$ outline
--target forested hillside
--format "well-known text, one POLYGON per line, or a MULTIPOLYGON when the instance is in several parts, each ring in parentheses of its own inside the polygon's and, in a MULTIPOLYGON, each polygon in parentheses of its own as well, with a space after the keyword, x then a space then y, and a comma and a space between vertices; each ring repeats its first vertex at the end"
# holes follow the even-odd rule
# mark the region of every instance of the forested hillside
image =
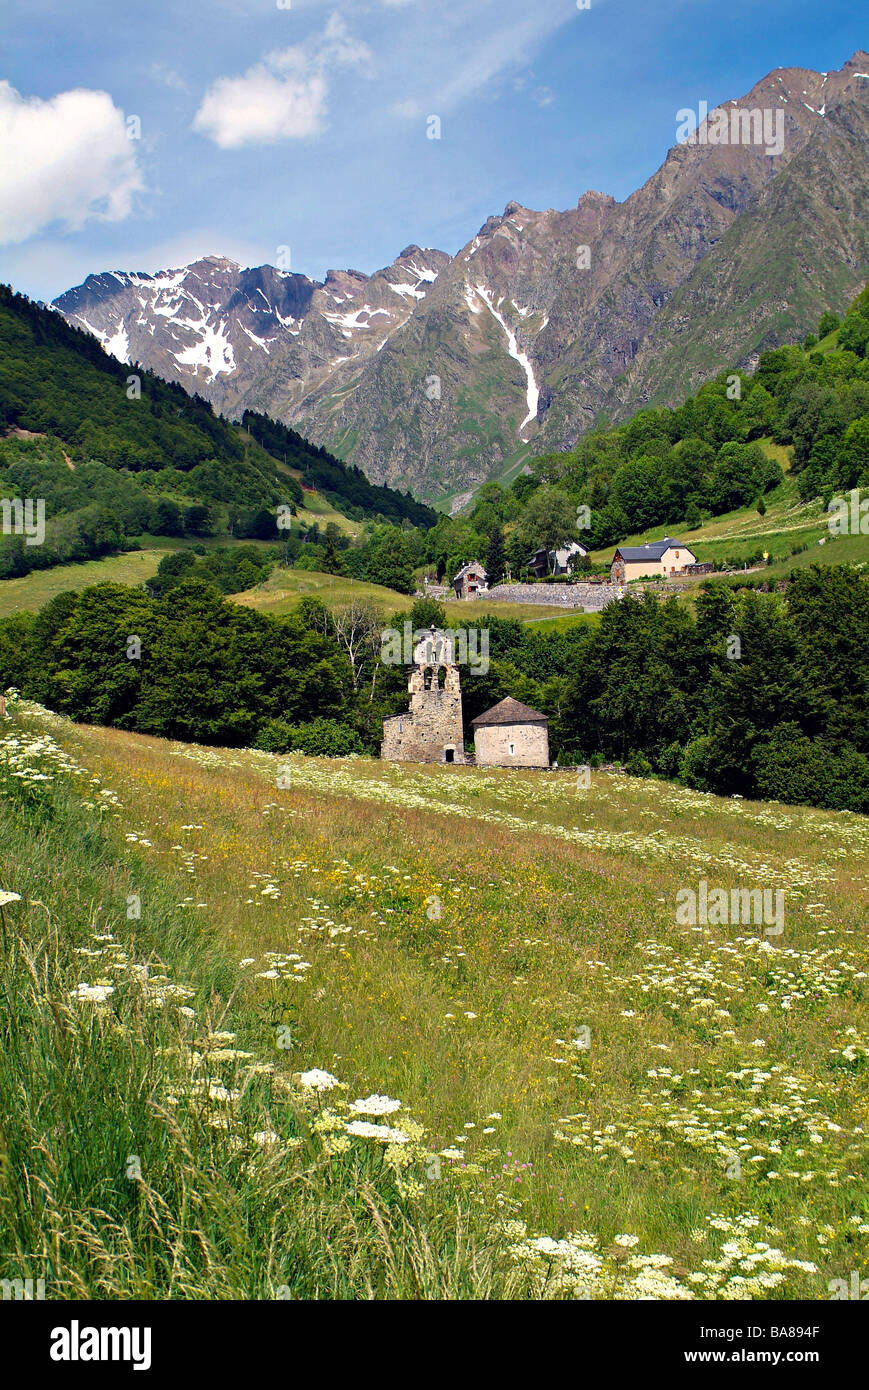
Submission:
POLYGON ((0 437, 0 491, 6 496, 44 500, 46 543, 29 546, 21 535, 7 535, 0 542, 0 577, 26 573, 29 569, 94 557, 123 547, 142 534, 277 538, 276 509, 280 505, 294 509, 303 502, 303 487, 327 489, 331 504, 348 515, 430 524, 435 514, 391 489, 371 486, 360 473, 265 417, 249 416, 242 430, 216 415, 208 402, 140 368, 117 363, 90 335, 70 327, 62 317, 0 285, 0 437))
POLYGON ((694 530, 705 519, 759 503, 784 480, 782 467, 765 444, 785 447, 791 454, 791 474, 803 502, 869 486, 869 287, 855 299, 843 319, 827 313, 802 345, 762 353, 753 376, 738 371, 724 372, 675 409, 646 409, 622 426, 592 430, 570 452, 542 455, 508 489, 489 483, 480 490, 470 511, 457 522, 443 524, 426 538, 430 553, 457 553, 451 528, 465 528, 461 547, 484 558, 494 535, 516 575, 531 548, 577 538, 590 550, 613 545, 657 525, 694 530), (588 507, 587 524, 577 529, 577 506, 588 507))

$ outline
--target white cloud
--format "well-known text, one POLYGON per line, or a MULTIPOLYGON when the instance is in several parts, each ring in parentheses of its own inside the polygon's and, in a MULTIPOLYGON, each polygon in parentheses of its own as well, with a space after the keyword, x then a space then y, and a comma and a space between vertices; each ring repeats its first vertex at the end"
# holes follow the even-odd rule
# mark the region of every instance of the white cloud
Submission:
POLYGON ((0 81, 0 245, 24 241, 41 229, 59 220, 75 231, 91 219, 118 221, 131 214, 134 196, 143 186, 122 112, 105 92, 81 89, 64 92, 48 100, 23 98, 7 81, 0 81))
POLYGON ((340 16, 332 15, 323 33, 311 44, 273 51, 239 77, 220 77, 207 91, 194 119, 193 128, 212 139, 221 149, 234 149, 253 144, 265 144, 317 135, 323 128, 328 108, 328 74, 340 67, 365 67, 372 56, 367 45, 349 35, 340 16))
POLYGON ((228 149, 314 135, 321 129, 326 109, 326 81, 322 74, 287 73, 277 76, 263 63, 250 69, 241 77, 220 79, 207 91, 194 120, 194 129, 208 136, 221 148, 228 149))

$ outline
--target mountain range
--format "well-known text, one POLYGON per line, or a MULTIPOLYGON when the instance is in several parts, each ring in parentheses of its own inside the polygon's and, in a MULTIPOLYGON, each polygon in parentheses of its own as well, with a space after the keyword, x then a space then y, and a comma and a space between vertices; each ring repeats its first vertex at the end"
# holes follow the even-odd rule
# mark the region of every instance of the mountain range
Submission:
POLYGON ((835 73, 793 68, 774 70, 740 99, 698 116, 694 137, 681 135, 651 179, 623 202, 589 190, 572 209, 535 211, 513 201, 486 222, 456 255, 414 245, 376 274, 329 270, 323 283, 267 265, 248 270, 214 255, 161 274, 103 272, 61 295, 52 306, 123 361, 137 362, 205 397, 230 417, 253 409, 282 420, 363 470, 369 478, 432 500, 452 496, 454 507, 490 477, 511 476, 528 456, 568 448, 597 421, 623 419, 647 404, 673 404, 731 364, 751 370, 762 350, 801 339, 826 309, 841 310, 863 284, 869 267, 869 54, 859 51, 835 73))

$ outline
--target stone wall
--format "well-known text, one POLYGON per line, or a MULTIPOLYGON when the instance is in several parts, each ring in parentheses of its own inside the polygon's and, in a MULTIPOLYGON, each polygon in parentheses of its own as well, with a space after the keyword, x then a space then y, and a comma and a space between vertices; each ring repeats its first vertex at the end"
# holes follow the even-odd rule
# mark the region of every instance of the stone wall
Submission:
POLYGON ((555 583, 549 584, 510 583, 501 585, 488 591, 485 597, 488 602, 525 603, 547 605, 565 608, 580 608, 587 612, 598 611, 617 598, 619 588, 611 584, 590 584, 586 583, 566 584, 555 583))
POLYGON ((512 725, 482 725, 475 730, 475 758, 477 766, 526 767, 549 768, 548 730, 546 724, 516 724, 512 725))
MULTIPOLYGON (((448 668, 445 689, 417 689, 411 690, 410 711, 384 720, 381 756, 385 760, 427 763, 464 762, 462 707, 457 668, 448 668), (452 750, 452 759, 446 756, 447 750, 452 750)), ((411 683, 418 687, 417 672, 413 672, 411 683)))

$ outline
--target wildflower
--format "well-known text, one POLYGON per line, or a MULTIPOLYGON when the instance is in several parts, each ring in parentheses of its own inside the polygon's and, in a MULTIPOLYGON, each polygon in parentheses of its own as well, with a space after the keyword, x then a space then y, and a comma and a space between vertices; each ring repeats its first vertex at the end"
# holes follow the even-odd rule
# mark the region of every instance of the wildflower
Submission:
POLYGON ((391 1099, 387 1096, 373 1094, 365 1099, 358 1099, 349 1106, 350 1111, 359 1115, 382 1115, 392 1113, 401 1108, 402 1103, 398 1100, 391 1099))
POLYGON ((113 985, 101 984, 92 986, 85 983, 80 983, 75 990, 71 991, 71 998, 74 1000, 103 1003, 116 991, 113 985))
POLYGON ((346 1123, 344 1127, 347 1133, 358 1137, 371 1138, 390 1144, 404 1144, 409 1142, 408 1137, 403 1131, 384 1125, 379 1125, 359 1120, 355 1120, 346 1123))
POLYGON ((305 1089, 321 1092, 329 1090, 341 1085, 337 1078, 324 1070, 312 1069, 299 1075, 299 1084, 305 1089))
POLYGON ((272 1130, 266 1130, 254 1132, 253 1137, 254 1142, 263 1147, 272 1147, 280 1142, 280 1136, 272 1130))

